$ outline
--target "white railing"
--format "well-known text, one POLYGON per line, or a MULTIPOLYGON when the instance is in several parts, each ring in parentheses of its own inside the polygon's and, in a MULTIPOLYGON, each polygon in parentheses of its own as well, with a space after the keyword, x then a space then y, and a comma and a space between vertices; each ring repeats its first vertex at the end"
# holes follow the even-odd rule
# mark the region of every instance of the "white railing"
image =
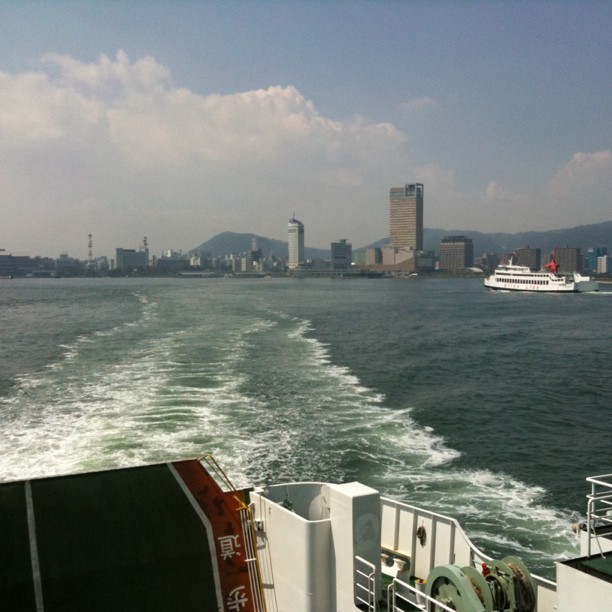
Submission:
POLYGON ((376 604, 377 593, 376 576, 376 569, 374 565, 359 556, 355 556, 355 599, 362 604, 366 604, 368 612, 376 612, 377 609, 376 604))
POLYGON ((599 548, 599 554, 603 555, 596 528, 599 527, 612 526, 612 474, 606 474, 586 478, 587 482, 591 483, 591 492, 587 497, 587 527, 589 535, 587 545, 587 556, 591 557, 592 553, 591 546, 592 540, 595 539, 599 548))
POLYGON ((382 547, 383 551, 393 556, 402 556, 411 559, 411 572, 425 578, 433 567, 449 563, 464 565, 478 566, 483 562, 490 562, 492 558, 479 549, 470 539, 456 519, 399 501, 381 497, 381 505, 383 520, 382 547), (426 526, 424 541, 419 542, 417 533, 419 526, 426 526), (420 572, 421 567, 426 570, 420 572))
POLYGON ((244 504, 239 510, 241 525, 245 547, 245 552, 246 556, 245 561, 247 565, 249 581, 254 600, 253 603, 253 608, 255 612, 266 612, 266 605, 263 592, 261 572, 257 555, 256 540, 254 529, 254 522, 252 509, 244 504))
POLYGON ((428 603, 435 604, 436 610, 441 610, 445 612, 454 612, 454 608, 451 608, 433 598, 425 593, 425 583, 422 583, 423 590, 412 586, 396 578, 387 589, 387 610, 390 612, 406 612, 415 608, 424 612, 426 612, 428 603))
MULTIPOLYGON (((473 544, 456 519, 388 498, 381 498, 383 525, 381 537, 382 552, 389 559, 398 558, 409 563, 410 576, 417 578, 426 579, 433 568, 441 565, 452 564, 460 567, 469 566, 479 570, 483 562, 490 563, 493 559, 473 544), (421 525, 426 527, 424 542, 419 542, 418 529, 421 525)), ((542 602, 550 597, 550 593, 556 593, 556 582, 531 574, 538 602, 542 602)), ((609 476, 608 493, 612 494, 612 474, 609 476)), ((605 500, 612 509, 612 499, 605 500)), ((408 591, 420 592, 409 586, 408 591)), ((608 516, 608 521, 612 526, 612 516, 608 516)))

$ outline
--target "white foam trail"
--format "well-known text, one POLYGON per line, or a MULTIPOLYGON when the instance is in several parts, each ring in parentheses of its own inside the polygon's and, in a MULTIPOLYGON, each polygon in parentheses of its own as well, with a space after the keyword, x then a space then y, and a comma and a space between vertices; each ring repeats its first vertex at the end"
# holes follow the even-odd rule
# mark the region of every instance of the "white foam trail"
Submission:
MULTIPOLYGON (((286 317, 244 318, 221 330, 205 320, 181 330, 157 330, 156 307, 141 296, 149 320, 123 324, 105 331, 77 338, 67 349, 56 367, 22 378, 13 394, 1 401, 0 408, 9 415, 0 438, 0 472, 6 480, 196 456, 212 451, 238 485, 261 484, 269 472, 277 479, 336 479, 360 477, 390 495, 454 515, 458 507, 478 538, 489 538, 491 546, 504 544, 495 540, 494 522, 510 527, 510 543, 530 549, 517 535, 544 526, 547 533, 561 533, 564 515, 541 505, 543 491, 487 470, 461 470, 452 466, 461 456, 430 428, 414 421, 411 409, 389 410, 381 393, 366 386, 347 366, 332 363, 329 346, 313 337, 312 322, 286 317), (284 347, 277 360, 268 358, 263 374, 257 364, 259 346, 269 339, 271 348, 284 347), (112 355, 103 364, 90 357, 106 350, 112 355), (202 349, 215 354, 207 361, 194 358, 202 349), (117 342, 125 333, 133 334, 135 343, 117 342)), ((561 534, 553 546, 567 551, 568 541, 561 534)))

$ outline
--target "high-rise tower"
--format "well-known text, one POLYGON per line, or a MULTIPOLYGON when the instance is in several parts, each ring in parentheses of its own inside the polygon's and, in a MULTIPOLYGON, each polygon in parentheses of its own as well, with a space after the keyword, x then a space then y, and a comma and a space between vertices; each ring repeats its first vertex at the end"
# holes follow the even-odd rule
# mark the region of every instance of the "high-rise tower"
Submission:
POLYGON ((293 270, 298 269, 300 265, 304 260, 304 227, 303 223, 296 219, 295 215, 288 221, 288 269, 293 270))
POLYGON ((424 188, 422 183, 407 184, 403 187, 394 187, 390 189, 390 246, 396 248, 411 249, 419 251, 423 250, 423 210, 424 188))

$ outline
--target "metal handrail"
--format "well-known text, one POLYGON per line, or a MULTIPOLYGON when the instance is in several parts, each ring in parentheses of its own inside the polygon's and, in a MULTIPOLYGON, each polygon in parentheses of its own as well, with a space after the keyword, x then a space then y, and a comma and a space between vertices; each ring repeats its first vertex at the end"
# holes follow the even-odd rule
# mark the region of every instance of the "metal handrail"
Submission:
POLYGON ((612 474, 601 474, 603 475, 598 475, 586 478, 586 480, 594 485, 599 485, 605 488, 612 488, 612 474), (609 479, 609 482, 608 482, 604 479, 609 479))
MULTIPOLYGON (((238 505, 237 510, 239 514, 245 548, 246 556, 245 562, 247 565, 249 580, 254 599, 254 608, 256 612, 266 612, 267 608, 262 584, 263 582, 256 545, 256 537, 254 527, 254 519, 251 506, 247 506, 236 494, 234 498, 238 505)), ((198 462, 205 462, 208 467, 229 490, 231 492, 238 491, 229 478, 211 454, 208 453, 198 458, 198 462)))
POLYGON ((597 502, 601 502, 606 506, 612 508, 612 501, 612 493, 602 494, 597 494, 594 492, 595 486, 593 486, 593 493, 587 496, 588 501, 587 506, 587 527, 589 536, 587 543, 587 557, 591 557, 591 542, 593 538, 596 539, 600 554, 603 558, 604 556, 594 524, 596 519, 612 525, 612 518, 606 515, 598 514, 596 506, 597 502))
POLYGON ((263 588, 263 583, 257 550, 252 507, 244 505, 239 511, 245 546, 247 556, 246 560, 251 587, 255 600, 255 608, 256 612, 267 612, 267 608, 263 588))
POLYGON ((600 504, 608 508, 612 508, 612 474, 603 474, 585 478, 591 484, 591 493, 587 496, 587 531, 588 535, 587 542, 587 556, 591 557, 592 553, 591 544, 593 537, 597 542, 600 555, 604 556, 595 525, 596 520, 612 525, 612 518, 607 514, 602 514, 598 511, 597 504, 600 504))
POLYGON ((230 480, 229 478, 211 454, 207 453, 198 458, 198 462, 205 462, 208 466, 222 482, 222 483, 232 491, 236 491, 236 488, 230 480))
POLYGON ((387 610, 395 612, 403 612, 402 608, 398 608, 396 603, 397 597, 410 606, 426 612, 428 606, 419 603, 419 600, 424 600, 427 602, 435 604, 436 608, 445 612, 454 612, 454 608, 449 607, 422 591, 396 578, 395 577, 387 589, 387 610), (397 590, 398 585, 402 591, 408 591, 416 595, 413 602, 397 590))
MULTIPOLYGON (((483 561, 487 562, 492 560, 491 556, 486 554, 476 546, 465 532, 460 523, 454 518, 409 504, 389 498, 381 497, 381 504, 394 508, 397 514, 399 508, 404 508, 410 511, 415 518, 415 523, 417 517, 426 517, 435 522, 440 522, 446 525, 451 525, 455 537, 458 537, 469 547, 471 564, 475 565, 479 562, 483 561)), ((410 557, 410 551, 399 551, 395 549, 384 549, 390 553, 395 554, 399 552, 403 553, 410 557)), ((431 548, 435 550, 435 543, 431 548)))
POLYGON ((355 560, 364 565, 371 571, 367 574, 363 571, 355 567, 355 573, 360 576, 366 579, 368 587, 361 584, 355 579, 355 596, 356 600, 366 605, 369 611, 374 612, 377 610, 376 603, 376 568, 373 564, 359 556, 355 555, 355 560), (362 597, 357 591, 358 589, 367 591, 367 600, 362 597))

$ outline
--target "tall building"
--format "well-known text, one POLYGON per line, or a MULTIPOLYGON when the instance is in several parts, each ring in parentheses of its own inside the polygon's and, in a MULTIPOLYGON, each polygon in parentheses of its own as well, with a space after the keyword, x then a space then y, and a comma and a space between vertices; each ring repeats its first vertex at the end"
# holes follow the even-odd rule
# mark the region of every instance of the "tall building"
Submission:
POLYGON ((589 273, 598 272, 598 263, 600 257, 607 256, 608 252, 607 247, 592 247, 587 250, 586 261, 586 268, 589 273))
POLYGON ((576 272, 574 271, 583 272, 583 260, 580 247, 562 247, 555 250, 554 254, 559 267, 558 268, 558 272, 576 272))
POLYGON ((423 250, 423 210, 424 188, 423 184, 417 183, 403 185, 405 187, 394 187, 390 189, 390 246, 396 248, 410 249, 419 251, 423 250))
POLYGON ((440 247, 440 269, 447 270, 454 270, 466 268, 473 266, 473 240, 465 236, 447 236, 442 239, 440 247))
POLYGON ((607 255, 603 255, 597 258, 597 266, 595 272, 598 274, 608 274, 612 273, 612 257, 607 255))
POLYGON ((533 270, 540 270, 541 266, 541 250, 538 248, 532 248, 528 246, 523 248, 518 249, 515 263, 522 266, 526 266, 533 270))
POLYGON ((332 270, 339 270, 350 269, 352 262, 352 244, 345 239, 341 239, 337 242, 331 242, 331 266, 332 270))
POLYGON ((304 226, 302 222, 296 219, 295 215, 288 221, 288 269, 293 270, 298 269, 304 261, 304 226))

